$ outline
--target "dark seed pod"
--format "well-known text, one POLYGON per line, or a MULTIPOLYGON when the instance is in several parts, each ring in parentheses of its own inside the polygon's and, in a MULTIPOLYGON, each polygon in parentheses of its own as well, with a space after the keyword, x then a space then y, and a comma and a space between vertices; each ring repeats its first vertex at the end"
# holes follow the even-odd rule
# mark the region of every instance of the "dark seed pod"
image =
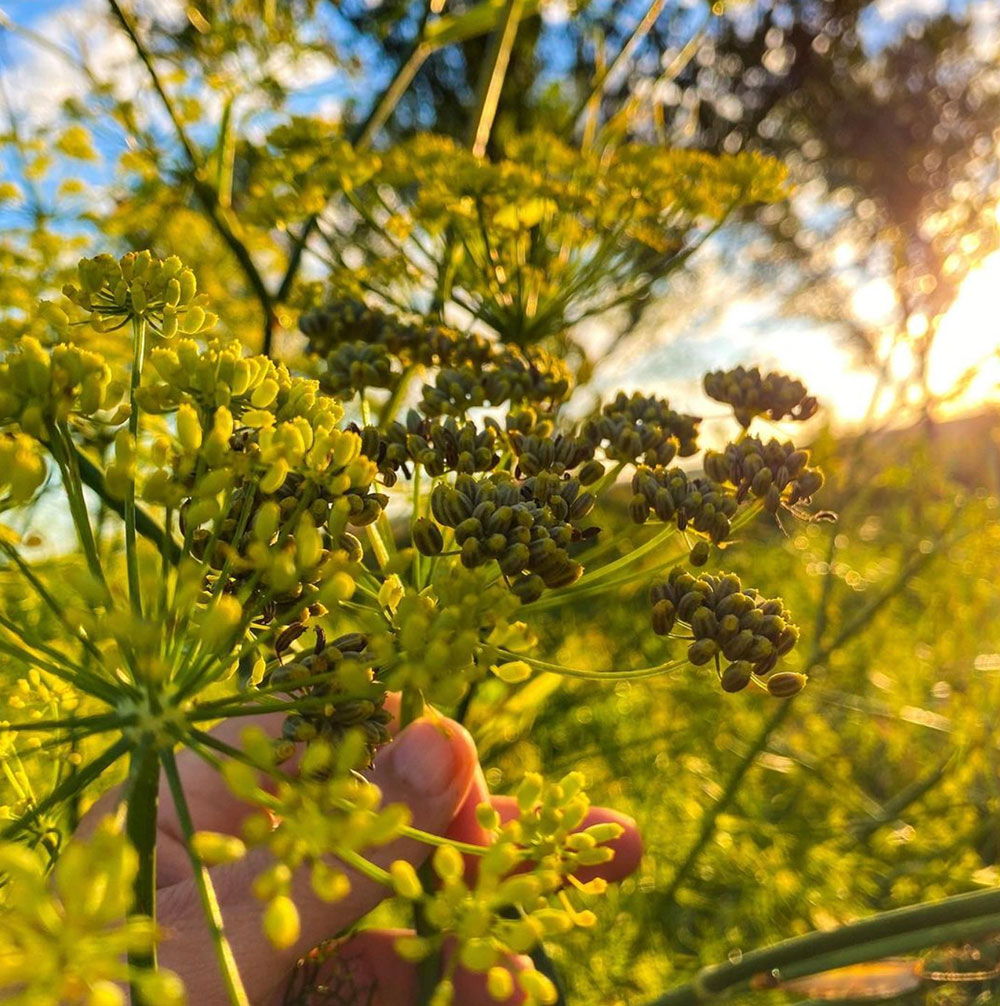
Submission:
POLYGON ((587 486, 591 485, 599 481, 603 476, 605 472, 604 465, 599 461, 595 459, 591 459, 584 464, 579 470, 578 477, 582 485, 587 486))
POLYGON ((545 577, 545 583, 548 588, 559 588, 568 586, 575 582, 582 575, 583 567, 578 563, 568 560, 561 570, 554 574, 545 577))
POLYGON ((783 671, 771 675, 767 681, 767 690, 772 696, 784 698, 790 697, 801 691, 805 686, 807 679, 804 675, 795 672, 783 671))
POLYGON ((746 658, 755 663, 769 658, 774 652, 773 644, 766 637, 759 635, 754 635, 752 643, 746 654, 746 658))
POLYGON ((641 494, 635 494, 630 501, 629 506, 629 514, 632 521, 636 524, 640 525, 645 523, 649 516, 649 504, 645 497, 641 494))
POLYGON ((718 631, 718 623, 714 614, 708 607, 702 606, 697 609, 690 620, 692 631, 697 639, 708 638, 715 638, 718 631))
POLYGON ((726 658, 732 661, 738 660, 744 657, 750 650, 754 641, 753 633, 748 630, 743 630, 723 646, 723 653, 726 658))
POLYGON ((797 627, 793 625, 788 625, 782 632, 775 643, 775 653, 779 656, 783 656, 789 652, 797 643, 799 636, 799 631, 797 627))
POLYGON ((427 556, 435 556, 440 554, 443 549, 443 536, 439 527, 426 517, 421 517, 415 522, 412 532, 412 539, 415 546, 420 553, 427 556))
POLYGON ((367 638, 362 633, 352 632, 340 636, 333 640, 331 646, 335 648, 342 653, 361 653, 367 648, 367 638))
POLYGON ((723 672, 721 678, 721 685, 724 691, 732 693, 743 690, 750 683, 752 672, 752 665, 747 661, 738 661, 728 665, 723 672))
POLYGON ((695 590, 691 590, 683 595, 677 605, 677 617, 683 622, 690 624, 695 613, 704 603, 705 599, 705 595, 699 591, 695 590))
POLYGON ((512 592, 524 603, 530 603, 538 599, 542 594, 546 585, 540 576, 533 574, 515 580, 511 586, 512 592))
POLYGON ((718 653, 718 647, 716 643, 713 639, 698 639, 689 646, 687 653, 688 659, 694 666, 700 666, 709 662, 718 653))
POLYGON ((358 538, 348 532, 341 534, 338 540, 338 546, 347 553, 348 561, 356 563, 362 561, 364 553, 363 545, 358 538))
POLYGON ((515 544, 508 548, 499 559, 500 570, 507 576, 512 576, 524 569, 527 565, 530 555, 529 547, 524 544, 515 544))
POLYGON ((293 642, 306 631, 306 626, 298 622, 289 625, 277 635, 274 645, 275 653, 279 656, 290 647, 293 642))
POLYGON ((769 468, 761 468, 754 476, 751 483, 751 491, 755 497, 763 497, 771 487, 773 479, 772 473, 769 468))
POLYGON ((676 612, 674 604, 666 598, 656 601, 652 610, 652 628, 657 635, 664 636, 669 634, 675 624, 676 612))
POLYGON ((467 568, 474 568, 482 564, 485 560, 480 544, 476 539, 470 538, 465 541, 461 548, 461 563, 467 568))
POLYGON ((695 567, 700 567, 705 565, 710 555, 710 546, 708 542, 701 540, 696 543, 692 549, 689 556, 689 563, 695 567))

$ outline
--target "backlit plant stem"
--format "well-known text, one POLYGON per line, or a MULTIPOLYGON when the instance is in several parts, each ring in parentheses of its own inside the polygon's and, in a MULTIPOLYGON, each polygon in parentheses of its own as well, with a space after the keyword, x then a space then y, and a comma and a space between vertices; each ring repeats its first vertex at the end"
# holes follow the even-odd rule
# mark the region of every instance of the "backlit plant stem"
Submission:
POLYGON ((739 987, 746 988, 751 979, 759 975, 773 985, 779 980, 800 977, 893 955, 916 951, 937 944, 1000 928, 1000 890, 960 895, 934 902, 890 911, 828 931, 815 932, 745 954, 734 962, 705 968, 692 980, 651 1002, 647 1006, 695 1006, 739 987))
POLYGON ((162 751, 160 758, 171 793, 191 863, 197 888, 226 990, 230 1006, 250 1006, 229 941, 225 933, 221 911, 208 869, 196 854, 193 842, 195 830, 172 749, 162 751))
MULTIPOLYGON (((129 596, 133 611, 141 617, 142 611, 141 588, 137 551, 136 522, 135 480, 134 475, 127 480, 124 507, 126 561, 129 596)), ((137 447, 139 420, 139 408, 136 399, 136 392, 140 384, 145 349, 146 333, 146 321, 141 318, 133 318, 133 360, 130 387, 130 413, 128 425, 129 434, 134 451, 137 447)))
MULTIPOLYGON (((155 747, 147 741, 132 750, 127 785, 126 834, 138 857, 138 869, 134 883, 134 897, 130 914, 156 919, 156 853, 159 777, 159 763, 155 747)), ((154 949, 144 954, 129 953, 129 965, 138 970, 156 970, 156 954, 154 949)), ((141 990, 133 983, 131 994, 133 1003, 143 1006, 157 1006, 143 997, 141 990)))

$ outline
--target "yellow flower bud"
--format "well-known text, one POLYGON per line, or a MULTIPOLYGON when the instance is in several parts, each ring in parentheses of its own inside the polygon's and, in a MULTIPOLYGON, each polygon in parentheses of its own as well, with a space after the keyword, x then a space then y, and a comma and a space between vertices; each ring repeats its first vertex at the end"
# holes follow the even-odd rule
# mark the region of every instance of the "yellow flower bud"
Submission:
POLYGON ((232 638, 240 623, 242 616, 242 605, 233 595, 223 594, 205 614, 201 627, 201 636, 203 644, 208 652, 213 652, 231 644, 232 638))
POLYGON ((216 832, 202 831, 193 835, 192 846, 196 856, 207 866, 212 866, 226 864, 238 861, 246 855, 246 847, 240 839, 234 836, 216 832))
POLYGON ((183 983, 179 977, 174 972, 167 970, 160 970, 142 976, 139 981, 145 1001, 161 1006, 187 1006, 187 998, 183 983))
POLYGON ((260 484, 260 488, 261 492, 269 494, 276 492, 284 482, 289 470, 289 464, 282 458, 277 458, 270 466, 261 479, 260 484))
POLYGON ((126 1002, 125 994, 120 987, 109 981, 101 980, 92 985, 86 1000, 86 1006, 125 1006, 126 1002))
POLYGON ((491 998, 501 1002, 509 999, 514 991, 514 981, 512 975, 505 967, 495 966, 490 968, 487 974, 487 990, 491 998))
POLYGON ((461 964, 468 970, 481 973, 486 972, 496 964, 499 955, 496 946, 487 938, 474 938, 464 942, 461 946, 459 954, 461 964))
POLYGON ((542 777, 537 773, 530 772, 526 774, 518 788, 516 795, 516 799, 519 810, 523 813, 530 811, 535 805, 541 795, 543 783, 542 777))
POLYGON ((543 1006, 550 1006, 558 1000, 558 993, 555 986, 548 977, 535 970, 524 970, 518 976, 518 983, 525 994, 533 1000, 543 1006))
POLYGON ((195 408, 189 404, 185 403, 178 408, 176 420, 178 439, 184 449, 192 453, 196 452, 202 444, 202 428, 199 416, 195 408))
POLYGON ((180 322, 180 326, 182 331, 187 334, 196 334, 205 326, 206 318, 206 312, 201 307, 194 305, 189 308, 184 314, 180 322))
POLYGON ((496 676, 505 682, 511 684, 521 683, 531 677, 532 670, 529 664, 522 660, 509 661, 499 665, 494 665, 490 668, 496 676))
POLYGON ((312 570, 319 562, 323 554, 323 544, 320 534, 310 518, 306 515, 300 519, 295 535, 296 563, 299 572, 306 572, 312 570))
POLYGON ((278 895, 270 900, 265 909, 263 919, 263 926, 265 934, 274 947, 281 949, 291 947, 298 940, 300 933, 300 922, 298 910, 291 898, 285 895, 278 895))
POLYGON ((423 889, 415 870, 409 862, 402 860, 397 860, 391 864, 389 871, 395 892, 400 897, 411 900, 416 900, 422 897, 423 889))
POLYGON ((272 378, 268 378, 255 388, 251 396, 251 402, 254 407, 260 409, 266 408, 272 404, 278 395, 279 387, 278 382, 272 378))
POLYGON ((407 962, 416 963, 425 959, 433 951, 433 946, 430 941, 422 937, 408 935, 397 938, 394 943, 396 953, 407 962))
POLYGON ((443 881, 455 881, 462 877, 464 870, 464 863, 461 853, 451 845, 437 847, 433 855, 432 862, 434 870, 443 881))
POLYGON ((310 878, 312 888, 317 897, 323 901, 329 903, 341 900, 350 893, 351 886, 348 877, 341 871, 330 866, 322 860, 317 860, 312 867, 310 878))

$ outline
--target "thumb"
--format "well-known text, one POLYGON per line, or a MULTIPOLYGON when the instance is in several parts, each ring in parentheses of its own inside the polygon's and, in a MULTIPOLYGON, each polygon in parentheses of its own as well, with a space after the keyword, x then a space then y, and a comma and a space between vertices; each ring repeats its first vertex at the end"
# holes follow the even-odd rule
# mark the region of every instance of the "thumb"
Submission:
MULTIPOLYGON (((277 951, 264 939, 260 923, 263 906, 249 893, 253 877, 270 861, 260 849, 239 863, 211 870, 234 956, 251 1002, 267 1002, 282 988, 296 960, 317 945, 356 923, 389 893, 382 884, 346 868, 352 887, 346 898, 330 905, 321 901, 313 894, 307 869, 300 870, 293 881, 293 897, 299 910, 301 935, 294 947, 277 951)), ((449 719, 437 718, 416 720, 380 751, 367 777, 382 790, 383 805, 402 803, 410 807, 414 827, 443 835, 466 797, 473 780, 478 758, 468 732, 449 719)), ((207 927, 201 914, 193 879, 189 877, 160 891, 160 922, 172 935, 161 948, 161 961, 185 978, 192 1002, 224 1002, 224 991, 211 953, 207 927)), ((431 848, 413 839, 403 838, 365 854, 382 869, 400 858, 418 866, 427 858, 431 848)))
MULTIPOLYGON (((478 762, 473 741, 465 729, 452 720, 437 717, 418 720, 407 727, 379 755, 367 776, 381 791, 383 805, 403 803, 410 808, 414 828, 443 836, 465 799, 472 785, 478 762)), ((346 926, 364 915, 387 894, 385 886, 348 870, 352 891, 344 900, 328 907, 307 893, 308 877, 297 878, 301 890, 303 936, 309 948, 331 935, 331 913, 346 926)), ((392 843, 365 854, 375 864, 385 869, 395 860, 405 860, 418 867, 432 851, 428 845, 411 838, 401 838, 392 843)))

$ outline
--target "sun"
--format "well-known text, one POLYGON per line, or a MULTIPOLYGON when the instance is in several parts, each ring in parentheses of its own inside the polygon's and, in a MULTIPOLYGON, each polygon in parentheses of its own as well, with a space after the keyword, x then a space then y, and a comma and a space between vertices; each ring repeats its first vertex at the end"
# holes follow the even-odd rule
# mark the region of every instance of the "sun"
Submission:
POLYGON ((994 252, 969 274, 963 283, 955 302, 942 319, 928 359, 928 385, 933 394, 947 398, 944 407, 947 412, 967 411, 988 402, 1000 399, 1000 252, 994 252))

